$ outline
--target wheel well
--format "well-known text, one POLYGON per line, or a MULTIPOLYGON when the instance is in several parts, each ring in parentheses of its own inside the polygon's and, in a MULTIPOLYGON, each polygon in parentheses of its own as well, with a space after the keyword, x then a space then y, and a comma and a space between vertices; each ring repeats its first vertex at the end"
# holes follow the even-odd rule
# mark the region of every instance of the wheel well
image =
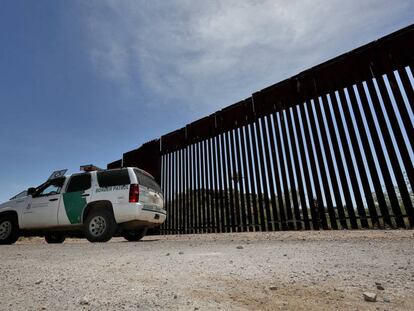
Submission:
POLYGON ((14 217, 18 225, 18 215, 16 211, 6 211, 4 212, 0 212, 0 217, 8 215, 14 217))
POLYGON ((92 210, 99 209, 105 209, 110 210, 113 215, 113 207, 111 202, 106 200, 101 200, 103 201, 95 201, 88 204, 85 208, 83 212, 82 218, 82 222, 83 224, 88 215, 92 210))

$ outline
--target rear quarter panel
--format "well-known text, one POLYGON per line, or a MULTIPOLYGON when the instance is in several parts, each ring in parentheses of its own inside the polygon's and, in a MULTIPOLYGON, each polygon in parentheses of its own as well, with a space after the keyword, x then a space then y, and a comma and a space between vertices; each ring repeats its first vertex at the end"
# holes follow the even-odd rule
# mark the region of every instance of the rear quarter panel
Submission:
POLYGON ((98 187, 94 190, 93 197, 93 201, 107 201, 111 202, 116 222, 120 223, 134 219, 135 219, 137 209, 132 206, 129 202, 129 191, 130 185, 122 185, 120 186, 98 187))

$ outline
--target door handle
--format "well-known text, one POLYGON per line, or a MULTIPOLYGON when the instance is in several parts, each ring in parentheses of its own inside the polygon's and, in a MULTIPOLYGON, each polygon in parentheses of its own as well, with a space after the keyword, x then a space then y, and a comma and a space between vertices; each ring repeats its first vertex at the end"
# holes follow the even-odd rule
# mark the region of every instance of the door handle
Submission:
POLYGON ((48 200, 52 202, 53 201, 57 201, 58 199, 59 198, 55 198, 48 200))
POLYGON ((85 197, 91 195, 89 194, 82 194, 81 197, 85 197))

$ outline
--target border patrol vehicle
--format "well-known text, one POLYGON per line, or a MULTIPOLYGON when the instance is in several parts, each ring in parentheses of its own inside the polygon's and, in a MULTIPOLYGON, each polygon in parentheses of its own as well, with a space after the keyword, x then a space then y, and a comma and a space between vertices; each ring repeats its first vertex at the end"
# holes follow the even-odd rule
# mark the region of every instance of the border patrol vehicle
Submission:
POLYGON ((129 241, 137 241, 144 237, 148 228, 159 226, 165 221, 166 217, 163 202, 163 197, 160 187, 150 174, 140 169, 131 167, 119 169, 102 170, 90 165, 81 167, 84 172, 66 176, 67 170, 55 171, 45 183, 37 187, 26 190, 0 205, 0 244, 13 244, 21 236, 44 236, 47 243, 63 243, 66 237, 85 237, 91 242, 107 242, 114 236, 122 236, 129 241))

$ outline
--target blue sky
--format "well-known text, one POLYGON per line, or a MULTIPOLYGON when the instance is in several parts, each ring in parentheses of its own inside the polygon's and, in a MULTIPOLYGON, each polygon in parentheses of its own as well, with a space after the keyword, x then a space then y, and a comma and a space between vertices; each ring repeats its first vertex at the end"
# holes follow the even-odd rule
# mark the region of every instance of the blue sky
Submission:
POLYGON ((0 200, 4 201, 21 190, 41 183, 54 170, 64 168, 77 172, 79 165, 91 163, 101 166, 119 158, 123 152, 133 149, 145 142, 249 96, 253 92, 297 73, 302 70, 413 23, 414 1, 297 1, 291 4, 284 1, 17 1, 2 0, 0 8, 0 200))

